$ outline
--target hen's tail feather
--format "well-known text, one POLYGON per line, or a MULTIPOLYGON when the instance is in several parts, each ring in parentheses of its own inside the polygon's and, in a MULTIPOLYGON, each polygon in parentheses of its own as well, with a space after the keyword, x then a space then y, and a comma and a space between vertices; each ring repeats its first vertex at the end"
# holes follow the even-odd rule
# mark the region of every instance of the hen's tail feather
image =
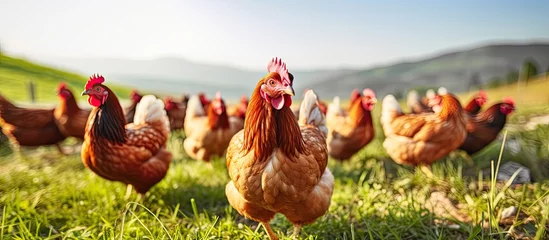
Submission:
POLYGON ((186 116, 190 118, 197 116, 204 116, 206 115, 203 107, 198 95, 192 95, 189 99, 187 103, 186 116))
POLYGON ((433 99, 435 96, 436 95, 434 90, 432 89, 428 89, 426 93, 426 98, 431 99, 433 99))
POLYGON ((168 133, 170 132, 170 125, 169 120, 167 114, 165 110, 164 102, 160 99, 157 98, 153 95, 146 95, 139 102, 136 107, 134 119, 134 124, 138 125, 148 123, 159 123, 162 130, 168 133))
POLYGON ((396 116, 402 115, 402 109, 401 109, 399 104, 395 97, 393 95, 389 94, 389 95, 385 96, 382 102, 381 122, 384 129, 388 127, 396 116))
POLYGON ((448 94, 448 90, 444 87, 440 87, 438 90, 438 95, 442 95, 440 96, 446 95, 448 94))
POLYGON ((340 104, 340 100, 339 96, 335 96, 333 99, 332 104, 331 102, 328 106, 327 113, 326 115, 343 115, 343 111, 340 104))
POLYGON ((407 100, 408 104, 413 103, 414 103, 421 100, 421 99, 417 91, 416 90, 412 90, 408 93, 407 100))
POLYGON ((316 126, 320 131, 327 135, 328 130, 325 124, 325 115, 320 110, 318 106, 318 98, 316 94, 315 94, 313 90, 307 90, 304 96, 304 99, 301 105, 299 114, 299 119, 298 121, 301 126, 308 125, 316 126))

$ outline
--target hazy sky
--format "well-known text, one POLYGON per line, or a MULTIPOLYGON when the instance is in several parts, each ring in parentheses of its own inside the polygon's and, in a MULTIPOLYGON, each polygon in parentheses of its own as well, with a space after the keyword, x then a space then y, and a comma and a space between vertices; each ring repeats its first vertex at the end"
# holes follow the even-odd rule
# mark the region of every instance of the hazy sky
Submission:
POLYGON ((187 1, 168 0, 164 1, 122 0, 0 0, 0 43, 6 52, 30 56, 110 57, 120 58, 147 59, 166 56, 182 57, 195 61, 226 64, 252 69, 264 68, 270 57, 278 56, 285 60, 291 68, 362 67, 433 54, 443 50, 491 41, 540 39, 549 42, 549 1, 497 0, 434 0, 366 1, 292 0, 270 1, 209 0, 187 1))

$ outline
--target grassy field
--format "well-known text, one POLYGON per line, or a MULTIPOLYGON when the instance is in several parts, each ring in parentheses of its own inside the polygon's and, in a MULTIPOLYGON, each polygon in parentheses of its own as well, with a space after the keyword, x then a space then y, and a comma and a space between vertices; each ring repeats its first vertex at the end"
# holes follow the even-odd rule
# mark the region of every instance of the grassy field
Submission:
MULTIPOLYGON (((65 81, 74 94, 78 94, 82 91, 88 78, 82 76, 39 65, 25 60, 0 54, 0 94, 13 101, 21 101, 26 102, 30 101, 29 86, 31 80, 35 85, 35 91, 36 101, 42 103, 57 103, 57 98, 55 91, 60 81, 65 81)), ((129 89, 111 84, 109 86, 117 93, 120 98, 128 98, 129 94, 129 89)))
MULTIPOLYGON (((549 127, 545 126, 529 132, 510 128, 506 139, 521 141, 523 147, 519 153, 513 154, 504 148, 500 158, 501 140, 472 158, 476 166, 471 166, 460 153, 453 154, 433 165, 433 179, 412 168, 396 165, 390 160, 382 146, 383 136, 379 124, 379 104, 373 114, 376 125, 376 138, 348 162, 342 163, 330 160, 329 166, 337 180, 329 212, 315 223, 304 228, 300 237, 304 239, 461 239, 526 238, 549 239, 548 227, 549 207, 549 182, 539 177, 547 176, 543 169, 549 167, 549 127), (493 181, 489 174, 479 175, 478 170, 489 168, 491 160, 495 160, 494 168, 509 160, 533 164, 537 182, 521 185, 493 181), (503 210, 512 206, 518 207, 517 213, 506 219, 501 218, 503 210)), ((214 160, 213 167, 188 158, 182 147, 183 135, 175 132, 170 138, 168 146, 174 155, 174 160, 165 179, 151 189, 144 201, 139 201, 134 193, 129 200, 124 199, 126 187, 122 184, 102 179, 83 166, 78 153, 68 156, 60 156, 54 148, 46 147, 25 150, 25 158, 20 158, 11 152, 9 145, 0 146, 0 239, 265 239, 266 235, 262 227, 256 228, 257 224, 240 216, 228 203, 224 193, 225 184, 229 181, 224 159, 214 160)), ((543 103, 527 102, 518 99, 519 109, 511 121, 517 123, 535 113, 543 113, 543 103)), ((277 215, 272 224, 275 231, 284 239, 288 239, 293 227, 283 216, 277 215)), ((488 92, 491 101, 508 94, 514 89, 510 86, 508 92, 503 88, 488 92)), ((75 140, 68 140, 66 146, 78 144, 75 140)), ((540 80, 537 84, 548 84, 540 80)))

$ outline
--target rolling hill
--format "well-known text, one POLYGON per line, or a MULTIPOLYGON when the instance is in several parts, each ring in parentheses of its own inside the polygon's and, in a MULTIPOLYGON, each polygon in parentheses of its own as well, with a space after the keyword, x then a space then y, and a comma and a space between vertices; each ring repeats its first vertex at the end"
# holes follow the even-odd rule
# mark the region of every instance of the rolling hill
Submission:
POLYGON ((545 71, 549 65, 549 44, 542 44, 508 45, 490 45, 463 51, 456 51, 417 61, 404 62, 388 66, 367 69, 344 75, 326 79, 321 82, 312 84, 306 87, 315 89, 323 98, 330 98, 336 95, 348 96, 353 88, 362 89, 368 87, 374 89, 380 97, 388 93, 403 92, 409 89, 422 86, 427 87, 436 87, 443 86, 454 92, 460 92, 468 90, 468 84, 473 74, 478 74, 482 83, 488 82, 491 78, 504 76, 511 71, 518 71, 524 60, 529 57, 537 62, 539 71, 545 71))
MULTIPOLYGON (((220 90, 225 98, 232 99, 237 99, 243 94, 249 95, 259 79, 265 75, 265 70, 250 71, 228 66, 196 63, 182 58, 161 58, 150 60, 101 59, 97 58, 75 58, 49 57, 47 58, 35 58, 34 60, 53 66, 87 75, 91 73, 98 72, 111 78, 118 83, 136 88, 178 95, 185 93, 195 93, 202 91, 209 95, 214 95, 216 91, 220 90)), ((296 84, 296 88, 302 88, 311 83, 327 77, 333 77, 354 72, 354 70, 327 70, 295 71, 289 69, 296 78, 300 79, 296 84)))
MULTIPOLYGON (((537 62, 540 69, 545 70, 549 64, 549 43, 533 43, 531 44, 510 44, 490 45, 453 51, 413 61, 408 61, 381 67, 358 69, 307 70, 290 69, 296 78, 295 87, 299 99, 304 89, 309 88, 315 89, 321 98, 328 99, 336 95, 347 96, 353 88, 362 88, 369 87, 373 89, 380 95, 404 91, 412 87, 424 86, 429 87, 445 86, 451 91, 466 91, 472 74, 478 74, 481 82, 486 82, 494 76, 502 76, 511 71, 517 71, 526 57, 532 57, 537 62)), ((86 75, 97 72, 104 74, 117 83, 150 91, 163 92, 178 95, 182 93, 195 93, 201 90, 212 96, 219 89, 226 99, 236 99, 243 94, 249 95, 256 83, 265 73, 264 69, 252 70, 246 70, 228 66, 198 63, 181 58, 161 58, 150 60, 139 60, 84 58, 55 58, 36 59, 40 61, 56 67, 73 71, 86 75)))
MULTIPOLYGON (((46 67, 29 61, 0 54, 0 94, 13 101, 21 101, 26 102, 30 101, 29 84, 32 81, 35 85, 35 92, 36 102, 45 103, 57 103, 57 97, 55 90, 59 82, 65 81, 75 95, 79 94, 82 90, 88 78, 83 76, 49 67, 46 67)), ((129 89, 115 84, 109 84, 109 87, 115 91, 120 98, 127 98, 129 95, 129 89)), ((79 100, 84 101, 83 97, 79 100)))

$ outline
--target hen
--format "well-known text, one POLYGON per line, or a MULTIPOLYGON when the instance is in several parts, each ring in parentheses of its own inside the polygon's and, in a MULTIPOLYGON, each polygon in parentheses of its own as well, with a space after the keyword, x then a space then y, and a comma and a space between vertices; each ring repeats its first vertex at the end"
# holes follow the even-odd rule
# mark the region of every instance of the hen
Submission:
POLYGON ((473 99, 469 101, 469 102, 465 107, 464 109, 468 114, 473 116, 480 112, 481 109, 483 105, 487 102, 488 98, 486 93, 484 92, 486 91, 481 90, 480 92, 475 95, 473 99))
POLYGON ((186 103, 182 103, 174 102, 172 98, 168 97, 164 100, 165 104, 165 108, 170 124, 170 129, 173 130, 178 130, 184 128, 184 124, 186 112, 186 103))
POLYGON ((374 130, 371 112, 373 109, 377 100, 375 94, 371 89, 368 88, 363 90, 363 95, 356 98, 351 103, 349 111, 347 116, 341 116, 339 111, 340 107, 334 105, 330 107, 330 111, 338 111, 335 113, 330 112, 326 115, 332 117, 326 121, 328 129, 328 135, 327 140, 329 155, 337 160, 347 160, 371 141, 374 136, 374 130))
POLYGON ((467 154, 471 155, 481 150, 496 139, 499 133, 505 126, 508 115, 515 111, 515 104, 513 99, 509 98, 505 98, 502 102, 494 104, 486 110, 478 113, 477 115, 470 118, 469 123, 472 128, 470 128, 465 141, 465 142, 458 148, 467 152, 467 154))
POLYGON ((55 123, 54 116, 54 109, 37 109, 17 107, 2 96, 0 96, 0 124, 2 131, 14 146, 15 150, 19 152, 21 146, 33 147, 49 145, 56 145, 60 153, 64 154, 59 144, 66 138, 60 131, 55 123))
POLYGON ((153 186, 164 178, 171 162, 172 154, 165 149, 166 143, 170 132, 169 121, 162 101, 151 95, 145 95, 136 106, 134 122, 126 125, 122 108, 115 93, 104 84, 104 77, 93 75, 88 81, 81 95, 88 95, 88 102, 93 108, 88 120, 81 155, 84 165, 101 177, 113 181, 119 181, 134 187, 137 192, 144 197, 145 193, 153 186))
POLYGON ((251 96, 244 128, 232 138, 227 153, 227 167, 231 180, 226 186, 226 195, 230 204, 242 215, 260 223, 265 227, 270 239, 278 239, 269 224, 276 213, 282 213, 294 226, 294 236, 298 235, 303 225, 312 223, 327 212, 330 204, 334 185, 334 178, 327 166, 328 156, 325 136, 327 132, 324 116, 318 107, 318 100, 312 89, 306 92, 301 106, 299 121, 296 121, 290 108, 294 91, 285 64, 276 57, 268 66, 269 73, 259 81, 251 96))
POLYGON ((230 116, 233 116, 239 118, 243 120, 245 119, 245 115, 247 110, 247 107, 249 102, 247 97, 246 96, 242 96, 238 105, 233 110, 230 116))
POLYGON ((75 137, 83 140, 84 138, 85 129, 88 118, 91 111, 89 110, 84 110, 79 107, 72 92, 67 88, 66 89, 66 84, 62 82, 59 85, 57 89, 60 100, 60 104, 56 108, 54 112, 55 123, 63 135, 67 137, 75 137))
POLYGON ((466 116, 458 100, 451 94, 435 96, 437 102, 433 107, 435 113, 409 114, 403 114, 397 101, 393 95, 387 95, 383 100, 382 105, 381 122, 386 138, 383 143, 384 148, 393 160, 398 163, 416 166, 419 165, 425 165, 429 166, 434 162, 458 148, 465 140, 467 134, 466 129, 466 116))
MULTIPOLYGON (((207 115, 202 117, 196 117, 191 121, 191 125, 194 128, 191 134, 187 135, 184 141, 184 148, 186 152, 191 158, 208 162, 215 156, 223 156, 232 137, 243 128, 243 122, 236 117, 230 118, 227 113, 225 104, 219 92, 217 92, 215 97, 209 104, 207 115)), ((189 106, 189 108, 200 108, 201 106, 197 104, 193 106, 189 106)))
POLYGON ((136 106, 142 98, 142 97, 136 90, 132 90, 131 94, 130 92, 130 97, 131 103, 125 110, 125 117, 126 123, 131 123, 133 122, 136 108, 136 106))

